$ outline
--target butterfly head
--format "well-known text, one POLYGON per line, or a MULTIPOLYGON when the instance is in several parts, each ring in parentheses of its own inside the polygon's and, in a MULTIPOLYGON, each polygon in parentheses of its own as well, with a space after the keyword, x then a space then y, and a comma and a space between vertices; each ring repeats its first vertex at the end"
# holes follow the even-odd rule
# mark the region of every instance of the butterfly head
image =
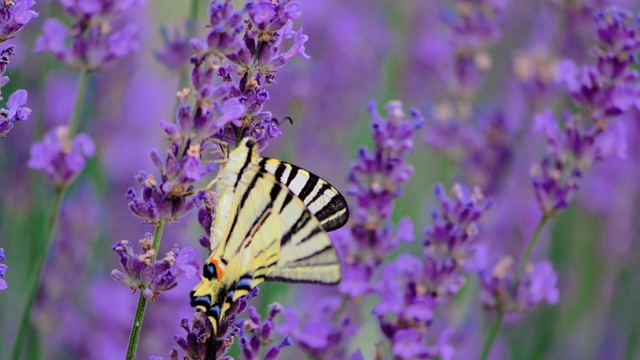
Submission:
POLYGON ((257 144, 257 140, 254 138, 252 137, 243 138, 238 147, 239 148, 253 149, 257 144))

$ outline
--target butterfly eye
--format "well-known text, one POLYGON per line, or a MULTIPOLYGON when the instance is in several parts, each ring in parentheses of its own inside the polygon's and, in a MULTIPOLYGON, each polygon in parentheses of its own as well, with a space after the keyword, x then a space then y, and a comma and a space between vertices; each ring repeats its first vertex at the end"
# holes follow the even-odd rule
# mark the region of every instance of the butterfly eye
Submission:
POLYGON ((208 280, 212 280, 213 278, 217 278, 217 273, 216 268, 213 263, 208 263, 204 265, 203 269, 203 273, 204 277, 208 279, 208 280))

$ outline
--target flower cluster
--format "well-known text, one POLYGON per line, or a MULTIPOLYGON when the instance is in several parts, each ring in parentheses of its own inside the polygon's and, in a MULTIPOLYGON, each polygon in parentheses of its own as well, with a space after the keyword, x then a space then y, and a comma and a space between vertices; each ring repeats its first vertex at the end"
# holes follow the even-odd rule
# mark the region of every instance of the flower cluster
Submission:
MULTIPOLYGON (((7 282, 3 279, 6 275, 7 265, 3 264, 0 264, 0 291, 2 290, 6 290, 8 286, 7 287, 7 282)), ((0 261, 4 262, 6 259, 4 248, 0 248, 0 261)))
POLYGON ((482 289, 481 299, 486 309, 493 310, 499 310, 507 312, 520 312, 534 310, 543 300, 550 304, 556 304, 559 300, 559 292, 557 288, 557 276, 550 262, 545 260, 540 261, 534 264, 529 264, 517 284, 514 284, 513 267, 514 261, 509 255, 498 261, 492 268, 479 272, 482 289))
POLYGON ((0 3, 0 42, 4 42, 11 38, 26 25, 32 20, 38 16, 38 13, 30 9, 37 3, 32 0, 16 0, 14 1, 4 1, 0 3))
POLYGON ((96 2, 91 0, 69 1, 58 0, 65 13, 73 19, 70 29, 61 21, 51 18, 46 19, 43 26, 43 33, 36 41, 34 50, 38 52, 51 53, 56 59, 72 68, 82 69, 86 71, 97 71, 130 53, 138 50, 139 44, 136 38, 139 29, 137 25, 125 21, 124 16, 132 7, 145 5, 143 0, 117 0, 105 2, 96 2))
POLYGON ((286 321, 278 327, 281 334, 290 336, 296 345, 309 356, 315 358, 347 358, 347 343, 358 331, 357 315, 359 306, 355 299, 375 293, 375 284, 381 265, 400 243, 414 241, 413 226, 408 218, 402 219, 396 229, 390 221, 396 199, 402 195, 404 185, 413 173, 413 167, 405 161, 413 149, 413 141, 419 128, 423 125, 423 119, 415 109, 407 116, 398 100, 387 103, 387 117, 380 116, 374 104, 369 105, 372 122, 373 149, 361 148, 358 154, 358 160, 352 165, 348 180, 350 184, 348 192, 355 200, 356 207, 351 209, 351 222, 349 228, 336 231, 334 239, 342 260, 342 280, 338 289, 340 294, 317 297, 309 296, 317 304, 312 308, 300 312, 288 307, 283 313, 286 321))
POLYGON ((355 335, 358 329, 356 325, 348 315, 340 313, 343 300, 340 296, 325 296, 313 301, 313 311, 303 312, 297 311, 292 307, 285 308, 283 312, 284 322, 278 325, 278 333, 292 338, 295 344, 300 348, 311 358, 325 359, 330 358, 341 359, 346 357, 346 342, 355 335))
POLYGON ((402 220, 395 232, 390 221, 396 199, 402 195, 403 186, 413 174, 413 167, 406 162, 407 156, 411 153, 416 132, 423 124, 423 120, 419 113, 413 109, 407 117, 399 101, 392 101, 387 104, 387 118, 382 117, 372 104, 369 109, 372 117, 372 132, 375 147, 370 151, 362 147, 358 153, 358 160, 352 165, 348 180, 350 184, 349 193, 355 200, 356 208, 352 215, 353 222, 350 228, 350 236, 340 240, 346 267, 342 274, 344 278, 340 286, 340 291, 351 296, 356 297, 368 291, 368 284, 374 271, 383 261, 403 241, 409 242, 414 240, 412 224, 406 219, 402 220))
MULTIPOLYGON (((207 351, 208 340, 212 331, 212 326, 206 315, 200 311, 194 314, 191 326, 188 319, 182 319, 180 327, 186 331, 187 335, 183 337, 177 335, 173 337, 178 345, 186 354, 181 359, 204 359, 207 351)), ((178 354, 178 350, 174 348, 171 352, 170 359, 175 360, 179 359, 178 354)))
POLYGON ((565 112, 560 120, 556 119, 550 109, 535 116, 534 130, 544 133, 548 148, 548 154, 539 162, 533 165, 531 173, 533 184, 539 204, 546 215, 550 216, 567 207, 579 186, 581 177, 595 163, 614 153, 622 157, 625 156, 626 144, 622 134, 611 129, 610 120, 634 108, 640 108, 640 103, 637 99, 640 94, 640 72, 633 67, 638 63, 636 54, 640 49, 640 20, 630 12, 614 7, 609 7, 594 14, 597 37, 600 43, 594 50, 596 57, 596 66, 579 66, 569 59, 560 64, 560 80, 579 112, 565 112))
POLYGON ((493 194, 499 178, 510 157, 509 144, 513 136, 513 129, 504 120, 504 114, 499 111, 488 112, 480 117, 474 113, 474 103, 484 81, 485 75, 491 68, 493 61, 488 49, 502 38, 503 19, 508 1, 494 0, 483 0, 473 1, 459 0, 454 2, 456 7, 446 13, 445 21, 449 30, 448 37, 452 47, 438 70, 447 90, 446 96, 437 100, 429 117, 429 130, 424 135, 425 142, 456 163, 464 164, 461 168, 472 185, 481 187, 490 194, 493 194))
POLYGON ((292 20, 300 15, 300 4, 289 0, 271 1, 263 0, 249 1, 241 11, 235 11, 230 0, 222 1, 212 1, 209 7, 210 29, 205 39, 192 39, 190 44, 193 52, 191 78, 192 88, 179 97, 181 103, 177 116, 177 127, 170 131, 185 137, 189 134, 195 139, 205 139, 212 136, 227 143, 233 147, 238 139, 245 136, 254 136, 258 141, 260 149, 265 148, 270 140, 279 136, 278 122, 273 119, 271 113, 263 110, 263 105, 269 98, 267 87, 275 82, 275 72, 296 55, 308 58, 304 51, 304 43, 308 40, 301 30, 294 31, 292 20), (293 44, 287 51, 281 51, 285 41, 293 39, 293 44), (187 101, 192 97, 196 103, 192 106, 187 101))
POLYGON ((214 163, 212 162, 205 166, 201 162, 199 145, 191 145, 187 151, 181 153, 179 144, 174 142, 169 145, 165 162, 158 153, 154 151, 150 153, 151 160, 160 173, 159 181, 155 179, 153 175, 142 170, 135 176, 142 188, 139 196, 132 187, 127 191, 126 196, 129 201, 128 207, 131 212, 148 223, 153 224, 169 221, 175 221, 187 214, 203 199, 204 193, 200 192, 195 195, 194 184, 201 180, 204 176, 214 171, 214 163))
POLYGON ((501 30, 502 20, 508 1, 500 0, 481 0, 477 1, 457 0, 455 6, 455 11, 450 13, 446 19, 453 33, 453 38, 455 45, 455 63, 454 68, 458 91, 475 91, 481 83, 483 77, 483 73, 487 71, 491 64, 491 60, 486 50, 491 45, 499 40, 502 34, 501 30))
POLYGON ((248 308, 249 317, 240 323, 240 347, 243 355, 246 360, 253 360, 261 358, 265 360, 273 360, 279 357, 283 348, 292 345, 291 338, 286 337, 279 343, 271 347, 264 352, 264 356, 260 357, 264 347, 274 342, 273 338, 275 326, 274 318, 284 310, 278 303, 274 303, 269 306, 269 315, 263 322, 256 309, 252 306, 248 308))
POLYGON ((68 127, 64 126, 59 126, 50 130, 46 133, 42 142, 35 143, 31 145, 30 158, 28 164, 29 168, 42 170, 49 182, 60 189, 64 188, 74 181, 84 167, 86 159, 93 156, 95 151, 95 146, 92 139, 87 134, 79 134, 74 139, 70 139, 68 127))
MULTIPOLYGON (((11 94, 7 102, 7 108, 0 109, 0 138, 6 137, 8 133, 13 127, 15 122, 27 120, 31 113, 31 109, 24 106, 27 101, 28 95, 27 91, 20 89, 11 94)), ((10 46, 0 51, 0 99, 2 101, 1 88, 8 83, 9 77, 4 75, 7 69, 9 62, 9 57, 14 54, 14 46, 10 46)))
POLYGON ((161 27, 161 35, 164 43, 164 47, 156 51, 155 54, 156 58, 168 68, 172 70, 177 70, 185 67, 189 62, 191 54, 191 49, 189 45, 189 40, 187 37, 187 32, 175 29, 171 35, 169 28, 165 27, 161 27))
POLYGON ((204 359, 206 354, 215 350, 215 358, 223 360, 232 360, 232 358, 225 355, 233 344, 237 336, 244 333, 241 329, 245 320, 237 320, 239 316, 247 310, 249 301, 259 295, 259 291, 256 286, 251 292, 232 303, 230 308, 226 312, 218 325, 218 331, 213 342, 211 340, 212 326, 205 314, 199 312, 195 314, 190 327, 188 319, 182 319, 181 326, 187 333, 186 337, 175 336, 176 343, 185 353, 183 357, 178 357, 178 350, 174 348, 171 353, 171 360, 183 359, 188 360, 197 360, 204 359))
POLYGON ((380 300, 374 308, 373 312, 378 318, 382 331, 393 343, 393 354, 399 358, 408 359, 418 356, 422 358, 451 358, 454 349, 446 342, 451 332, 444 330, 437 339, 435 348, 427 346, 429 330, 432 325, 436 308, 449 302, 450 298, 458 293, 465 282, 464 273, 473 269, 472 264, 477 263, 475 247, 478 233, 478 223, 492 204, 492 200, 486 200, 477 189, 471 192, 459 185, 453 186, 454 199, 447 197, 442 185, 438 185, 434 191, 440 201, 439 210, 432 214, 434 225, 425 229, 424 256, 420 260, 409 254, 404 254, 384 268, 382 281, 378 289, 380 300))
POLYGON ((112 278, 121 283, 128 285, 134 291, 141 289, 145 298, 153 300, 163 291, 167 291, 177 286, 177 277, 184 275, 190 278, 196 275, 200 269, 197 252, 192 248, 184 248, 180 249, 176 246, 161 260, 151 263, 156 253, 152 247, 153 241, 151 234, 146 234, 145 238, 140 240, 142 247, 142 252, 138 254, 134 252, 132 245, 126 240, 119 241, 112 248, 120 257, 120 264, 122 271, 114 269, 111 273, 112 278))

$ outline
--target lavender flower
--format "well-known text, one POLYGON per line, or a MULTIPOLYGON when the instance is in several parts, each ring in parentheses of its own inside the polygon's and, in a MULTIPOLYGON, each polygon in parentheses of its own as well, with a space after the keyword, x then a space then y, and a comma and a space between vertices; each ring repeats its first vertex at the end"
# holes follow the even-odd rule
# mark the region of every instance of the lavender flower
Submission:
POLYGON ((401 102, 392 101, 387 104, 387 118, 383 118, 372 103, 369 108, 372 118, 372 128, 374 143, 374 148, 371 152, 362 147, 358 154, 358 161, 353 164, 349 177, 350 186, 349 192, 355 199, 357 207, 350 230, 350 237, 346 236, 338 241, 343 248, 347 266, 343 273, 345 280, 340 286, 341 291, 355 297, 367 291, 367 285, 374 271, 388 255, 403 241, 413 241, 413 227, 407 219, 403 220, 394 233, 393 226, 389 223, 396 197, 402 196, 402 185, 408 181, 413 172, 413 167, 405 162, 413 147, 413 142, 417 129, 422 126, 423 120, 418 112, 413 109, 408 118, 402 109, 401 102), (359 287, 358 282, 364 285, 359 287))
POLYGON ((128 207, 133 214, 145 220, 146 223, 157 224, 167 221, 174 221, 187 214, 194 208, 199 201, 203 200, 204 194, 200 192, 194 196, 194 184, 201 180, 203 176, 212 172, 215 164, 212 162, 205 167, 201 162, 199 145, 192 145, 186 152, 179 154, 180 149, 178 143, 172 143, 169 147, 165 162, 156 151, 152 151, 150 155, 152 161, 161 174, 158 182, 153 175, 140 171, 136 177, 142 188, 140 196, 132 187, 127 191, 126 196, 129 201, 128 207))
MULTIPOLYGON (((257 310, 252 306, 248 308, 249 317, 243 321, 240 327, 240 347, 243 355, 246 360, 250 360, 259 359, 263 347, 268 345, 274 342, 273 336, 276 325, 273 320, 284 309, 278 303, 274 303, 269 306, 269 316, 262 322, 257 310)), ((282 348, 289 346, 293 343, 289 337, 285 337, 280 343, 267 349, 264 353, 263 360, 272 360, 276 359, 280 356, 282 348)))
POLYGON ((478 224, 487 211, 493 206, 493 200, 485 199, 479 188, 475 188, 471 191, 456 183, 452 190, 455 198, 451 199, 447 196, 442 185, 436 186, 435 193, 440 202, 439 207, 441 211, 434 211, 432 215, 433 226, 425 228, 425 256, 424 260, 429 284, 428 288, 432 294, 437 295, 439 301, 446 301, 452 296, 456 294, 464 283, 462 271, 469 270, 469 264, 478 262, 476 247, 478 232, 478 224))
POLYGON ((449 17, 445 19, 449 24, 453 33, 456 51, 454 68, 457 88, 461 91, 471 95, 475 92, 481 83, 482 73, 488 70, 491 60, 486 50, 489 46, 499 40, 502 35, 501 31, 502 19, 508 1, 500 0, 488 0, 470 1, 458 0, 455 13, 448 13, 449 17))
POLYGON ((128 241, 124 240, 118 242, 112 248, 120 257, 120 266, 124 272, 113 269, 111 275, 115 280, 131 287, 134 291, 141 289, 145 298, 153 300, 163 291, 167 291, 177 286, 177 277, 184 275, 190 278, 196 275, 200 269, 196 250, 192 248, 184 248, 180 249, 176 246, 161 260, 151 263, 155 252, 152 248, 153 238, 150 234, 146 234, 145 238, 140 240, 143 252, 136 254, 128 241))
POLYGON ((594 49, 597 57, 597 65, 579 67, 571 61, 565 61, 560 65, 561 81, 579 112, 572 113, 566 112, 562 118, 562 129, 549 109, 535 117, 534 130, 542 132, 545 136, 548 147, 548 155, 532 166, 531 175, 538 202, 546 215, 550 216, 567 207, 578 188, 583 174, 592 167, 593 163, 601 161, 613 153, 624 157, 625 143, 620 137, 616 142, 618 146, 613 148, 605 140, 609 122, 614 118, 640 104, 637 99, 640 94, 640 72, 633 68, 637 61, 636 53, 640 50, 640 21, 628 12, 612 6, 595 13, 596 31, 600 44, 594 49))
MULTIPOLYGON (((232 358, 225 355, 234 343, 235 339, 241 332, 241 327, 244 321, 237 321, 237 319, 247 308, 248 302, 260 293, 257 287, 246 295, 233 302, 231 306, 224 315, 218 326, 215 340, 212 344, 210 338, 213 330, 212 326, 205 314, 198 312, 194 315, 191 328, 188 319, 182 319, 181 326, 187 333, 186 337, 176 336, 174 338, 177 344, 186 354, 179 359, 194 360, 204 359, 212 345, 216 352, 216 359, 232 360, 232 358)), ((174 349, 171 355, 171 359, 178 359, 178 350, 174 349)))
MULTIPOLYGON (((6 275, 7 265, 5 264, 0 264, 0 291, 5 290, 6 290, 8 286, 6 281, 3 279, 6 275)), ((0 248, 0 261, 4 262, 6 259, 4 248, 0 248)))
POLYGON ((278 325, 277 330, 281 335, 290 337, 296 345, 302 349, 309 358, 345 358, 347 342, 357 333, 357 326, 349 316, 340 312, 342 300, 339 296, 325 296, 315 300, 313 309, 298 311, 291 307, 285 308, 283 312, 284 322, 278 325))
MULTIPOLYGON (((7 108, 0 109, 0 138, 6 137, 8 133, 13 127, 15 122, 27 120, 31 113, 31 109, 24 106, 27 102, 28 94, 26 90, 16 90, 9 98, 7 102, 7 108)), ((9 64, 9 56, 14 54, 14 46, 10 46, 0 51, 0 100, 2 99, 1 92, 1 88, 8 83, 9 79, 8 77, 4 75, 9 64)))
POLYGON ((175 29, 170 35, 169 30, 166 26, 161 28, 161 33, 164 45, 162 48, 155 52, 155 57, 168 68, 172 70, 178 70, 186 67, 189 63, 189 59, 191 55, 191 49, 189 45, 189 40, 186 35, 186 31, 182 31, 175 29))
MULTIPOLYGON (((186 331, 187 335, 183 337, 176 335, 174 338, 180 348, 186 353, 182 359, 204 359, 207 351, 208 341, 213 330, 210 322, 205 314, 201 312, 195 312, 191 326, 188 319, 183 319, 180 326, 182 328, 186 331)), ((178 359, 178 351, 174 348, 171 355, 171 359, 178 359)))
POLYGON ((372 311, 378 318, 382 331, 392 342, 394 355, 403 359, 418 358, 451 357, 454 349, 446 343, 450 331, 444 331, 437 339, 438 347, 427 348, 427 336, 434 319, 436 308, 449 302, 452 297, 459 292, 465 281, 464 273, 469 271, 468 264, 475 261, 475 243, 478 232, 478 223, 487 210, 491 207, 492 201, 484 199, 478 189, 471 192, 459 185, 454 186, 455 199, 447 198, 442 185, 438 185, 434 190, 440 201, 439 210, 432 215, 434 225, 425 230, 425 250, 423 259, 418 259, 408 254, 403 254, 396 260, 385 267, 382 280, 377 289, 380 299, 372 311))
POLYGON ((49 181, 58 188, 63 188, 70 184, 77 177, 84 167, 86 158, 92 157, 95 151, 95 145, 89 136, 85 134, 79 134, 73 139, 69 139, 69 129, 65 126, 59 126, 46 133, 42 142, 32 144, 31 149, 31 155, 28 164, 30 168, 44 171, 45 175, 49 181))
POLYGON ((51 53, 56 59, 72 68, 77 68, 89 71, 97 71, 119 59, 139 49, 139 44, 136 38, 139 26, 129 23, 119 26, 122 21, 121 17, 134 6, 142 6, 145 2, 141 0, 117 0, 109 2, 91 2, 86 0, 75 2, 58 0, 63 9, 73 20, 72 28, 67 28, 63 23, 56 19, 46 19, 43 26, 43 34, 36 40, 35 51, 40 52, 51 53))
POLYGON ((182 104, 177 116, 178 131, 183 135, 193 133, 195 140, 212 136, 234 146, 238 139, 245 136, 255 136, 262 150, 270 140, 279 136, 280 132, 270 112, 262 110, 264 104, 269 98, 267 87, 275 82, 275 73, 293 57, 299 55, 308 58, 304 51, 304 43, 308 40, 301 30, 293 31, 293 20, 300 15, 300 4, 287 0, 274 2, 265 0, 249 1, 243 10, 235 11, 230 0, 212 2, 209 8, 210 28, 205 40, 193 39, 190 44, 193 50, 191 80, 193 89, 180 98, 182 104), (282 53, 283 42, 293 38, 293 45, 282 53), (193 107, 185 101, 192 96, 196 103, 193 107))
POLYGON ((492 268, 479 272, 482 289, 481 299, 485 308, 507 312, 515 312, 530 311, 536 308, 543 300, 550 304, 556 304, 559 300, 559 292, 557 288, 557 276, 550 262, 541 260, 533 265, 529 264, 514 290, 513 268, 514 260, 508 256, 498 261, 492 268))
POLYGON ((449 28, 448 39, 451 47, 445 55, 446 60, 441 60, 437 71, 443 81, 448 95, 434 105, 429 121, 429 131, 425 133, 424 138, 427 143, 440 151, 449 158, 463 164, 462 169, 469 169, 475 184, 492 192, 501 169, 482 169, 483 164, 495 167, 506 164, 505 157, 510 154, 504 150, 511 136, 501 137, 502 133, 508 133, 500 122, 494 122, 495 118, 489 116, 485 132, 474 124, 483 122, 474 120, 473 104, 484 81, 485 74, 491 69, 493 61, 488 49, 501 39, 503 20, 508 1, 498 0, 487 0, 467 1, 459 0, 454 2, 456 8, 445 12, 445 21, 449 28))
POLYGON ((16 0, 14 1, 5 1, 0 4, 0 42, 3 42, 11 38, 26 25, 32 20, 38 16, 38 13, 30 9, 37 3, 32 0, 16 0))

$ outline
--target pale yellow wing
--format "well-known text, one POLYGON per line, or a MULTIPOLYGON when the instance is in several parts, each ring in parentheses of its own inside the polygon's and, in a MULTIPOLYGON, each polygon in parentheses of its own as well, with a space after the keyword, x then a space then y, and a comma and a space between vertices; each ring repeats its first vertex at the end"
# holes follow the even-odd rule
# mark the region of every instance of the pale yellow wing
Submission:
MULTIPOLYGON (((339 261, 335 250, 325 230, 343 224, 348 216, 344 199, 334 188, 316 176, 297 167, 295 171, 311 181, 302 185, 302 177, 293 176, 289 182, 290 188, 260 164, 261 160, 245 140, 238 149, 233 151, 228 162, 222 170, 217 188, 220 195, 211 237, 216 237, 218 245, 205 264, 202 281, 191 294, 191 305, 208 314, 216 331, 219 321, 231 304, 264 280, 334 284, 340 281, 341 275, 339 261), (319 221, 318 213, 324 221, 319 221)), ((286 164, 285 169, 293 169, 292 164, 286 164)), ((282 167, 274 163, 276 171, 282 167)))

